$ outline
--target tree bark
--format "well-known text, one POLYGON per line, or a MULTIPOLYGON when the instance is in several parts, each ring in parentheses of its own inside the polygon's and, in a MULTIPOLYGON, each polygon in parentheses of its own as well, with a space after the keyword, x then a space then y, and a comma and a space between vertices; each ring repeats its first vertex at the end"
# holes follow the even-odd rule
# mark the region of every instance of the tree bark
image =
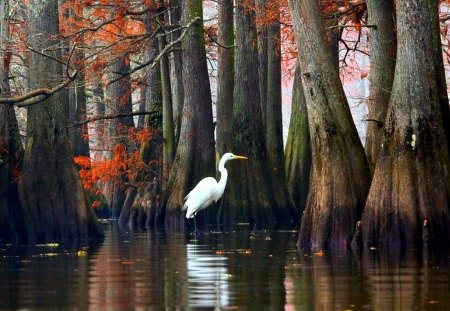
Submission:
MULTIPOLYGON (((25 227, 21 208, 18 197, 17 182, 17 176, 21 169, 21 165, 23 158, 23 147, 21 143, 17 120, 13 106, 4 105, 0 105, 0 243, 17 243, 25 241, 26 237, 25 227)), ((10 96, 9 74, 12 54, 10 48, 10 27, 8 15, 9 11, 9 1, 5 1, 0 4, 0 53, 2 56, 0 70, 0 93, 3 97, 10 96)))
MULTIPOLYGON (((24 216, 26 221, 28 239, 28 243, 70 242, 87 242, 88 239, 102 236, 102 231, 92 209, 88 203, 77 169, 73 161, 73 156, 67 131, 67 121, 64 115, 64 103, 68 98, 62 98, 62 93, 57 93, 43 102, 28 108, 27 131, 27 138, 22 176, 19 183, 20 200, 24 209, 24 216)), ((41 44, 41 36, 48 38, 44 42, 52 46, 59 44, 57 37, 59 32, 58 11, 58 2, 54 0, 30 0, 30 37, 34 46, 41 49, 46 47, 41 44)), ((62 71, 62 66, 50 59, 34 53, 31 55, 30 70, 30 89, 50 85, 55 77, 59 77, 62 71)), ((49 50, 48 53, 57 58, 61 57, 60 50, 49 50)))
POLYGON ((450 111, 448 93, 442 51, 441 35, 439 15, 439 1, 431 0, 428 3, 430 11, 430 26, 431 32, 429 37, 431 41, 431 47, 433 55, 432 57, 435 70, 436 79, 439 95, 439 99, 443 120, 444 130, 446 138, 448 152, 450 153, 450 111))
POLYGON ((367 4, 369 15, 369 24, 377 26, 370 29, 370 64, 371 69, 369 78, 370 86, 370 96, 367 102, 369 110, 367 119, 373 121, 368 121, 365 145, 365 150, 371 171, 373 171, 381 144, 383 130, 391 94, 395 68, 397 41, 396 42, 395 19, 395 9, 393 0, 368 0, 367 4))
POLYGON ((428 240, 434 243, 448 242, 450 217, 449 212, 450 185, 449 170, 449 157, 447 148, 440 101, 441 95, 436 69, 437 57, 429 35, 438 30, 430 24, 431 17, 437 18, 437 10, 430 12, 428 0, 396 0, 398 51, 393 88, 382 144, 378 157, 367 203, 361 220, 363 240, 366 245, 420 245, 425 221, 428 228, 428 240))
MULTIPOLYGON (((81 71, 69 89, 69 119, 70 123, 76 123, 81 122, 87 119, 87 107, 86 102, 87 100, 85 88, 85 82, 86 84, 84 73, 81 71)), ((89 141, 85 138, 88 133, 87 125, 79 125, 71 128, 69 134, 73 150, 74 156, 89 156, 89 141)), ((84 53, 81 47, 78 47, 74 53, 75 63, 78 64, 84 59, 84 53)))
MULTIPOLYGON (((217 155, 219 159, 225 153, 231 150, 230 142, 233 113, 233 99, 234 77, 234 49, 227 49, 219 46, 217 54, 218 61, 217 74, 217 101, 216 105, 217 109, 216 144, 217 155)), ((234 33, 233 0, 223 0, 218 6, 218 23, 220 26, 218 30, 218 42, 224 46, 232 46, 234 43, 234 33)))
MULTIPOLYGON (((282 92, 281 69, 281 32, 279 16, 270 20, 268 24, 267 48, 267 73, 266 80, 267 89, 260 91, 266 93, 266 128, 265 132, 266 136, 266 143, 271 166, 270 167, 273 176, 272 183, 274 197, 276 201, 277 206, 288 208, 293 219, 299 219, 300 215, 289 194, 285 170, 284 155, 283 130, 282 109, 282 92)), ((279 12, 279 1, 274 1, 270 9, 270 15, 274 12, 279 12)), ((269 14, 266 18, 270 18, 269 14)))
MULTIPOLYGON (((180 134, 182 115, 184 99, 184 92, 182 76, 182 52, 172 52, 169 57, 170 67, 171 87, 173 110, 173 119, 175 127, 174 129, 175 133, 175 146, 177 146, 180 138, 180 134)), ((169 0, 169 5, 172 9, 170 13, 170 21, 171 25, 173 25, 181 22, 181 5, 182 1, 178 0, 169 0)), ((180 31, 174 31, 171 36, 171 40, 174 41, 178 39, 180 35, 180 31)))
POLYGON ((268 0, 257 0, 256 6, 257 32, 258 54, 259 65, 258 69, 259 77, 259 86, 261 107, 263 127, 265 131, 266 126, 267 110, 267 87, 268 79, 267 81, 268 73, 268 42, 269 38, 268 29, 266 18, 268 8, 267 5, 268 0))
POLYGON ((286 173, 288 184, 288 189, 293 200, 301 216, 305 208, 307 196, 308 196, 310 175, 312 161, 310 137, 309 131, 307 110, 305 97, 301 80, 301 73, 299 63, 297 61, 293 86, 292 99, 292 108, 290 124, 285 153, 286 161, 286 173))
MULTIPOLYGON (((162 112, 163 120, 162 124, 163 142, 163 163, 162 178, 159 179, 162 181, 162 188, 164 189, 172 165, 174 160, 176 146, 175 143, 175 125, 173 119, 173 106, 171 90, 170 72, 168 55, 164 55, 160 61, 161 86, 162 94, 162 112)), ((158 39, 159 45, 159 50, 161 53, 166 45, 166 37, 161 37, 158 39)))
MULTIPOLYGON (((105 110, 108 115, 132 112, 131 85, 130 77, 122 77, 122 74, 130 70, 129 60, 129 56, 122 56, 115 60, 108 70, 107 75, 108 81, 113 81, 121 76, 122 78, 108 85, 105 90, 105 110)), ((130 153, 136 146, 130 144, 128 134, 130 128, 134 127, 133 117, 126 117, 124 118, 114 119, 108 120, 107 124, 108 140, 110 142, 109 151, 109 157, 113 157, 114 149, 115 145, 124 145, 130 153)), ((106 194, 109 203, 110 213, 109 218, 118 219, 126 197, 125 188, 120 184, 110 182, 108 186, 109 190, 106 194)), ((123 175, 123 183, 127 180, 123 175)))
POLYGON ((245 163, 229 163, 230 173, 228 190, 225 194, 225 202, 221 211, 221 216, 226 227, 234 228, 238 222, 251 223, 254 229, 268 228, 279 222, 291 222, 291 216, 286 206, 278 206, 274 199, 273 186, 272 182, 274 177, 269 167, 270 161, 267 152, 262 117, 259 88, 254 87, 259 84, 258 63, 258 50, 256 45, 257 35, 255 20, 255 12, 252 8, 255 2, 239 1, 236 5, 236 50, 235 73, 234 105, 233 112, 233 128, 231 141, 232 151, 249 157, 249 161, 245 163))
MULTIPOLYGON (((164 200, 165 204, 165 227, 174 230, 185 230, 186 221, 181 210, 184 197, 203 177, 214 175, 214 143, 210 84, 209 80, 206 57, 203 24, 200 20, 189 30, 187 35, 182 42, 183 81, 184 93, 183 116, 180 137, 173 166, 169 178, 167 189, 164 200)), ((182 2, 182 10, 183 14, 182 23, 185 24, 197 17, 203 18, 202 0, 192 0, 182 2)), ((198 213, 197 225, 204 219, 205 211, 198 213)))
MULTIPOLYGON (((135 172, 136 176, 133 181, 133 184, 142 185, 151 183, 155 177, 159 177, 157 181, 161 181, 162 169, 161 165, 163 142, 163 134, 162 130, 163 124, 163 105, 164 97, 162 87, 162 69, 160 65, 164 62, 162 61, 153 67, 149 66, 146 69, 146 90, 145 97, 148 102, 147 106, 150 111, 158 111, 159 113, 146 116, 144 127, 151 130, 151 135, 149 141, 143 142, 140 148, 140 155, 141 159, 149 168, 149 175, 145 175, 144 172, 135 172)), ((123 226, 129 226, 133 228, 141 226, 137 222, 137 217, 131 217, 137 215, 142 206, 141 202, 152 200, 154 195, 147 191, 145 193, 134 187, 130 187, 127 192, 122 211, 118 220, 119 225, 123 226)), ((148 59, 154 59, 160 52, 159 40, 156 36, 151 42, 149 52, 148 59)), ((145 18, 145 24, 148 33, 152 33, 156 28, 155 13, 148 13, 145 18)), ((147 213, 155 213, 148 210, 147 213)))
POLYGON ((330 47, 327 42, 320 11, 316 0, 301 1, 297 0, 289 0, 290 6, 297 38, 298 53, 307 107, 313 161, 307 205, 302 218, 298 244, 300 248, 307 250, 319 250, 329 246, 339 248, 349 246, 355 225, 362 212, 370 183, 370 173, 362 145, 359 139, 339 77, 333 61, 330 47))

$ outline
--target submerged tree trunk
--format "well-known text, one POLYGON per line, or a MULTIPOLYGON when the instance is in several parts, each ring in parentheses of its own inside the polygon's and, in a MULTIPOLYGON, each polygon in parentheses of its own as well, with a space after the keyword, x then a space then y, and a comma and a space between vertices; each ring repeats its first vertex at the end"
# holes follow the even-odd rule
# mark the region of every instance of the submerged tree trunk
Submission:
POLYGON ((221 211, 221 216, 225 225, 232 228, 236 226, 238 222, 251 223, 254 229, 268 228, 278 222, 291 222, 291 216, 287 207, 277 205, 274 199, 273 188, 273 176, 269 166, 270 161, 267 152, 262 118, 259 88, 254 87, 259 85, 258 64, 258 49, 255 43, 257 38, 255 20, 255 12, 248 8, 255 4, 244 1, 238 1, 236 8, 236 46, 235 79, 233 118, 233 132, 231 140, 233 152, 249 157, 249 161, 245 163, 229 163, 230 173, 228 191, 225 195, 226 203, 221 211))
MULTIPOLYGON (((108 80, 112 81, 117 78, 123 78, 113 83, 108 84, 105 90, 105 98, 106 114, 108 115, 132 113, 131 84, 130 77, 126 77, 122 77, 121 73, 128 72, 130 68, 129 61, 129 56, 122 56, 111 65, 107 74, 108 80)), ((133 117, 120 118, 108 120, 107 131, 109 135, 110 144, 109 149, 109 156, 113 157, 115 145, 122 145, 126 147, 128 152, 134 151, 135 146, 130 143, 128 135, 130 128, 134 127, 133 117)), ((108 186, 109 190, 106 194, 108 198, 110 213, 109 217, 116 219, 119 217, 126 197, 125 189, 121 183, 110 182, 108 186)), ((122 176, 122 181, 126 182, 126 177, 122 176)))
POLYGON ((421 242, 424 223, 428 225, 428 239, 436 243, 448 241, 450 237, 449 226, 450 221, 449 210, 450 187, 449 168, 449 159, 440 104, 441 94, 438 87, 434 53, 429 36, 436 28, 431 29, 430 18, 437 18, 437 11, 430 12, 427 0, 396 0, 398 44, 397 62, 392 94, 381 148, 376 165, 373 179, 365 210, 361 221, 363 240, 366 245, 416 245, 421 242))
MULTIPOLYGON (((20 138, 15 112, 13 106, 5 105, 0 105, 0 243, 14 243, 23 242, 26 238, 25 227, 21 207, 18 200, 17 181, 18 174, 20 173, 23 156, 23 149, 20 138)), ((0 69, 0 93, 2 97, 10 96, 9 74, 12 54, 9 41, 10 28, 8 15, 9 13, 9 1, 5 1, 0 4, 0 54, 2 55, 0 69)))
MULTIPOLYGON (((217 105, 216 148, 217 155, 219 159, 225 152, 231 152, 230 145, 231 128, 232 124, 233 108, 234 69, 234 48, 229 49, 218 46, 217 89, 217 105)), ((224 46, 232 46, 234 43, 233 10, 233 0, 225 0, 218 4, 219 16, 218 24, 220 25, 218 32, 218 42, 224 46)))
POLYGON ((288 190, 301 216, 305 208, 309 189, 309 183, 312 159, 309 129, 306 103, 301 80, 301 73, 299 64, 297 61, 293 86, 292 99, 292 110, 288 136, 286 146, 285 156, 286 160, 286 172, 288 184, 288 190))
MULTIPOLYGON (((30 243, 37 242, 43 243, 56 242, 86 242, 90 238, 102 236, 101 228, 89 204, 76 167, 73 161, 73 156, 67 131, 67 121, 64 115, 64 104, 67 99, 62 97, 62 93, 56 93, 43 102, 28 108, 26 149, 22 176, 19 183, 20 198, 24 211, 27 228, 28 239, 30 243)), ((57 36, 59 31, 58 20, 58 1, 30 0, 31 11, 29 28, 33 46, 40 50, 47 47, 40 44, 42 40, 38 39, 43 35, 47 38, 44 42, 52 46, 58 46, 57 36)), ((35 53, 31 53, 30 88, 44 87, 54 84, 53 78, 60 76, 62 69, 61 64, 35 53)), ((60 51, 51 49, 46 52, 59 59, 61 55, 60 51)))
MULTIPOLYGON (((267 59, 267 72, 266 81, 267 89, 261 91, 266 93, 266 128, 265 132, 268 155, 271 164, 270 167, 273 176, 272 183, 274 198, 277 206, 282 206, 288 209, 293 219, 299 219, 300 215, 289 194, 287 186, 284 158, 283 130, 282 109, 282 92, 281 69, 281 32, 279 16, 275 16, 269 21, 268 28, 267 44, 268 48, 267 59)), ((273 1, 269 13, 279 12, 279 1, 273 1)), ((267 15, 268 18, 273 15, 267 15)))
POLYGON ((307 106, 313 162, 307 205, 302 218, 298 244, 303 249, 308 249, 318 250, 328 246, 337 247, 347 247, 350 243, 355 225, 362 212, 370 183, 370 173, 362 145, 358 136, 340 80, 332 58, 330 47, 327 43, 326 36, 317 0, 289 0, 296 32, 299 59, 302 75, 302 80, 307 106))
POLYGON ((382 135, 390 98, 394 76, 397 43, 396 43, 394 0, 368 0, 367 4, 369 15, 369 23, 377 27, 370 30, 370 65, 371 69, 369 78, 370 86, 370 96, 368 100, 368 107, 369 109, 367 131, 365 145, 365 149, 368 161, 372 171, 373 171, 381 144, 382 135))
MULTIPOLYGON (((199 19, 189 30, 187 35, 182 42, 184 99, 183 114, 180 137, 174 162, 170 175, 164 200, 165 204, 165 227, 175 230, 184 230, 186 223, 181 209, 184 197, 202 178, 214 175, 214 144, 212 114, 211 95, 206 58, 203 24, 201 19, 203 15, 202 0, 193 0, 191 1, 183 1, 182 6, 183 17, 182 24, 187 24, 195 18, 199 19)), ((197 225, 203 219, 201 215, 205 212, 200 212, 197 217, 197 225)))
MULTIPOLYGON (((163 120, 162 119, 163 99, 161 67, 159 63, 153 67, 147 66, 145 80, 146 87, 145 97, 149 111, 153 111, 156 113, 145 116, 144 128, 149 129, 151 134, 150 135, 149 141, 142 142, 140 149, 140 156, 142 161, 150 170, 135 171, 135 177, 132 181, 133 186, 128 189, 124 203, 118 222, 121 226, 129 226, 132 228, 143 226, 145 224, 139 224, 136 217, 139 213, 148 217, 147 212, 152 213, 154 211, 144 211, 142 202, 152 200, 153 194, 147 191, 144 193, 142 190, 146 185, 152 182, 155 177, 160 177, 162 173, 161 167, 163 134, 162 133, 163 120), (146 175, 147 171, 150 175, 146 175)), ((155 14, 149 12, 145 18, 145 25, 148 33, 152 33, 156 28, 155 14)), ((156 37, 151 40, 149 51, 148 59, 154 59, 159 53, 159 39, 156 37)))

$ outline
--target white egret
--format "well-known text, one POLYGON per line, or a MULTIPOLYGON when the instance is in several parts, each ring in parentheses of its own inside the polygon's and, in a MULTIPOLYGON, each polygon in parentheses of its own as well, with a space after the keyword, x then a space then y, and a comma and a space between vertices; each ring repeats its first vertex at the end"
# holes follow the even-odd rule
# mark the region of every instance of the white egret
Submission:
POLYGON ((184 199, 186 201, 182 209, 183 211, 187 209, 186 218, 194 218, 195 230, 197 234, 197 230, 195 218, 197 212, 206 208, 214 202, 216 202, 220 199, 224 192, 228 177, 228 173, 225 167, 225 163, 230 160, 237 159, 247 159, 247 157, 235 155, 232 153, 225 153, 219 162, 218 169, 221 174, 222 175, 218 183, 214 177, 207 177, 203 179, 196 185, 194 189, 190 191, 184 199))

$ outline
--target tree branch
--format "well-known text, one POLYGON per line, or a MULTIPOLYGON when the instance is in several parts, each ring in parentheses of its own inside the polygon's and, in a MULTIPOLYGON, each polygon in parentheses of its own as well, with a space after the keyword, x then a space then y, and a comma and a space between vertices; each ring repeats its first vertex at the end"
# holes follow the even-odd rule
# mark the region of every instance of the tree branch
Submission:
POLYGON ((378 126, 381 127, 385 124, 381 121, 374 119, 366 119, 363 121, 373 122, 377 123, 378 126))
POLYGON ((68 59, 65 63, 58 59, 42 52, 30 48, 30 50, 42 56, 47 57, 57 62, 62 63, 66 66, 66 73, 67 77, 65 81, 58 85, 52 88, 45 87, 33 90, 25 94, 11 97, 4 98, 0 97, 0 104, 12 105, 16 105, 18 107, 26 107, 34 105, 39 103, 45 100, 65 87, 75 80, 78 73, 77 69, 71 74, 69 70, 71 69, 70 64, 71 58, 76 47, 76 43, 72 48, 70 55, 68 59))
POLYGON ((127 72, 120 73, 121 76, 114 79, 108 82, 107 85, 110 85, 132 74, 133 73, 150 65, 153 69, 156 64, 161 58, 161 57, 170 52, 174 50, 173 47, 177 44, 181 42, 186 35, 189 29, 198 22, 201 21, 201 17, 196 17, 190 21, 186 26, 181 27, 181 29, 184 29, 180 36, 177 40, 172 41, 170 44, 166 45, 164 49, 154 58, 146 62, 139 65, 127 72))
POLYGON ((220 47, 223 48, 227 49, 231 49, 235 47, 235 45, 226 46, 220 43, 212 36, 206 31, 204 31, 210 40, 212 41, 220 47))
POLYGON ((143 115, 149 115, 158 113, 161 111, 156 110, 154 111, 135 112, 129 113, 121 113, 112 115, 100 116, 95 116, 89 117, 85 120, 80 122, 73 123, 67 127, 71 128, 77 126, 83 125, 97 121, 104 120, 116 119, 134 116, 143 115))

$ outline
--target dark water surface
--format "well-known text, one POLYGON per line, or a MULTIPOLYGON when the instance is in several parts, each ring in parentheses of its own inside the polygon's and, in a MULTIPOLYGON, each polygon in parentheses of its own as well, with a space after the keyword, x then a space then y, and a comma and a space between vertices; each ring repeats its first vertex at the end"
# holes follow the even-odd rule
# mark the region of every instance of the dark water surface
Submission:
POLYGON ((287 231, 270 232, 265 236, 252 239, 246 230, 227 233, 217 233, 193 239, 178 235, 147 232, 123 233, 114 225, 106 225, 106 240, 99 245, 85 250, 67 249, 60 246, 43 246, 13 249, 9 246, 0 246, 0 309, 157 310, 220 310, 434 310, 450 310, 450 275, 448 255, 423 256, 412 250, 403 254, 387 255, 372 249, 361 257, 349 254, 299 254, 295 246, 297 232, 287 231))

